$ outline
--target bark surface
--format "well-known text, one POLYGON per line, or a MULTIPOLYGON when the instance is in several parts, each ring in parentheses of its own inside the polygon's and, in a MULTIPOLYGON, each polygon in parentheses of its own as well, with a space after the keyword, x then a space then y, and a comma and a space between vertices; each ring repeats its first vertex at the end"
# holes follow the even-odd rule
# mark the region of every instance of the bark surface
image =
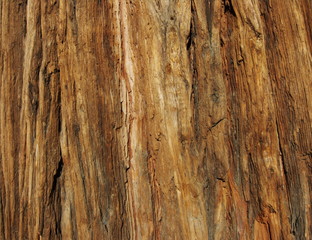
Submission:
POLYGON ((312 239, 312 59, 312 2, 307 0, 110 0, 0 0, 0 235, 0 239, 181 239, 189 240, 220 239, 312 239))

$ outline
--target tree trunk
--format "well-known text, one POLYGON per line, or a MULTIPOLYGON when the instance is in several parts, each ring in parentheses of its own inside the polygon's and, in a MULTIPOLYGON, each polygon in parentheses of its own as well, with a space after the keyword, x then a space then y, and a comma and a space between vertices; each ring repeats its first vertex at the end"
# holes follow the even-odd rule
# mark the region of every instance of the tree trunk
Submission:
POLYGON ((115 0, 0 0, 0 60, 0 239, 181 239, 190 240, 221 239, 312 239, 312 93, 312 2, 308 0, 115 0))

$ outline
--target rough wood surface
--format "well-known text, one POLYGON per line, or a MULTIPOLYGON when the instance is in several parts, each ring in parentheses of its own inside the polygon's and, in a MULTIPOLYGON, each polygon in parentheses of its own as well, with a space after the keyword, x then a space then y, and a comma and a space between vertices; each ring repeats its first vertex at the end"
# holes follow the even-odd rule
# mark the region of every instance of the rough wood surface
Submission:
POLYGON ((190 240, 221 239, 312 239, 312 93, 312 2, 308 0, 62 0, 0 0, 0 239, 181 239, 190 240))

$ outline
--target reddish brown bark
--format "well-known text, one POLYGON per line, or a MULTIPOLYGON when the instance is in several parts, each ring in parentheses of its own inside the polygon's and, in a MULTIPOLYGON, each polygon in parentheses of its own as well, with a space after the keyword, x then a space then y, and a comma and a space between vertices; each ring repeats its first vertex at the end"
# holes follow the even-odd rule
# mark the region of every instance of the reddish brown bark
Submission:
POLYGON ((312 138, 311 134, 312 84, 312 5, 310 0, 283 1, 277 0, 183 0, 179 1, 157 0, 93 0, 89 1, 71 0, 0 0, 0 60, 0 239, 312 239, 311 208, 312 138))

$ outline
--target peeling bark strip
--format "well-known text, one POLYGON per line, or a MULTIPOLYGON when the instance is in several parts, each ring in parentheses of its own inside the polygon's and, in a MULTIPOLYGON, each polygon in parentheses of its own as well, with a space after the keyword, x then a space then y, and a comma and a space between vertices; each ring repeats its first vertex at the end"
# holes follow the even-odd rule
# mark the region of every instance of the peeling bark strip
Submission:
POLYGON ((312 3, 308 0, 299 0, 295 2, 275 0, 187 0, 175 1, 155 0, 137 1, 133 0, 49 1, 29 0, 18 1, 0 0, 0 227, 0 239, 237 239, 312 239, 312 121, 312 60, 311 45, 312 3))

